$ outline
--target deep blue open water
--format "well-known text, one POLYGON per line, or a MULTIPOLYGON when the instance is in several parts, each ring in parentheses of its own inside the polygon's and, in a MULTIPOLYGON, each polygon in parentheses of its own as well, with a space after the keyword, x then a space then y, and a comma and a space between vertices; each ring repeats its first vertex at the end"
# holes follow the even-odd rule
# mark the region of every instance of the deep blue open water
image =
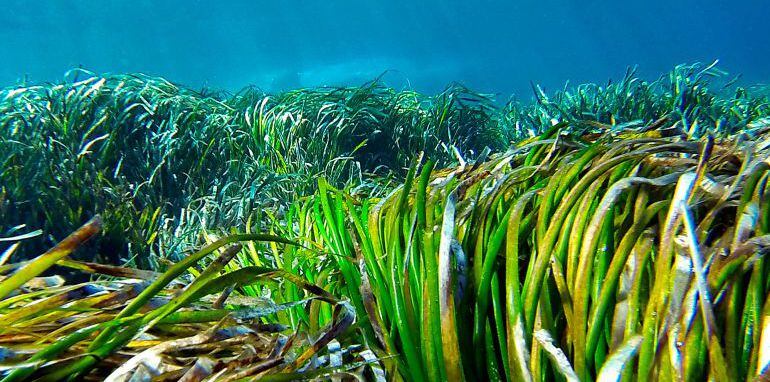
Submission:
POLYGON ((0 87, 22 82, 58 81, 69 68, 82 67, 99 72, 144 72, 197 88, 236 90, 250 84, 270 91, 309 86, 358 84, 386 72, 385 81, 394 86, 435 93, 451 82, 459 82, 480 91, 530 98, 530 80, 553 90, 566 83, 601 82, 622 76, 627 66, 638 65, 640 75, 652 79, 681 63, 721 61, 719 67, 733 74, 742 74, 744 83, 770 82, 770 0, 573 1, 569 0, 506 1, 494 0, 439 1, 307 0, 252 1, 126 0, 98 1, 52 0, 44 1, 4 0, 0 12, 0 87))

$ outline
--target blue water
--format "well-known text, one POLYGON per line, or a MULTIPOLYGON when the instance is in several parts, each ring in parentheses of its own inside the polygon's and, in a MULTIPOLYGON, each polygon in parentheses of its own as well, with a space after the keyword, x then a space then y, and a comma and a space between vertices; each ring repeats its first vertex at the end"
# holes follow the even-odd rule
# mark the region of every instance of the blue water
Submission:
POLYGON ((720 61, 720 67, 734 74, 742 73, 745 84, 770 81, 770 0, 577 1, 573 0, 503 1, 406 1, 302 0, 254 1, 124 0, 100 1, 41 1, 5 0, 0 11, 0 86, 12 85, 21 80, 35 82, 60 80, 67 69, 80 66, 98 72, 144 72, 197 88, 236 90, 246 85, 255 85, 269 91, 308 86, 358 84, 387 71, 385 78, 391 85, 435 93, 451 82, 460 82, 476 90, 530 98, 530 80, 544 85, 548 89, 560 88, 566 82, 601 82, 622 76, 628 65, 639 65, 639 74, 652 79, 681 63, 720 61))

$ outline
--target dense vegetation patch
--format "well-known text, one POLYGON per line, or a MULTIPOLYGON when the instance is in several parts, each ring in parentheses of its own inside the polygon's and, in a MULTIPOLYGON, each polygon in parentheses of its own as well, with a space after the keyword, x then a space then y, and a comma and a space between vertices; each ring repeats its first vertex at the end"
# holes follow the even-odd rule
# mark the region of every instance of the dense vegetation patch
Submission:
POLYGON ((12 364, 5 380, 77 376, 176 380, 264 378, 288 379, 354 375, 367 379, 441 380, 476 379, 535 380, 675 380, 747 380, 770 372, 770 267, 764 257, 770 245, 770 204, 766 185, 770 174, 770 101, 766 89, 737 87, 712 66, 681 66, 652 83, 636 78, 631 70, 620 82, 581 86, 547 95, 536 86, 534 104, 500 103, 457 85, 436 96, 394 90, 376 82, 353 88, 305 89, 270 96, 250 88, 233 95, 193 92, 160 79, 137 75, 96 76, 75 71, 62 84, 8 88, 0 93, 0 228, 10 245, 0 257, 1 355, 12 364), (54 265, 92 277, 86 284, 68 284, 61 278, 45 276, 54 265), (70 255, 89 238, 94 238, 76 257, 70 255))
POLYGON ((728 135, 769 114, 767 92, 760 88, 747 89, 724 83, 714 67, 682 66, 653 82, 642 81, 630 71, 622 80, 602 86, 583 85, 547 96, 536 87, 536 103, 524 105, 516 101, 497 106, 492 98, 455 85, 432 97, 409 91, 397 91, 376 82, 355 88, 303 89, 270 96, 250 87, 234 95, 197 92, 171 84, 167 80, 139 75, 96 76, 76 69, 60 84, 5 88, 0 95, 0 231, 12 236, 21 223, 46 233, 18 250, 21 257, 30 257, 47 249, 98 212, 104 216, 106 233, 99 239, 97 252, 112 264, 133 259, 142 266, 157 268, 159 258, 177 259, 183 248, 202 243, 201 230, 220 227, 244 228, 248 220, 259 230, 269 211, 279 212, 299 196, 311 193, 320 175, 336 186, 351 185, 360 187, 362 193, 376 195, 387 190, 388 181, 402 179, 417 153, 423 152, 440 166, 456 163, 459 156, 472 159, 489 147, 493 152, 504 151, 511 143, 533 137, 557 121, 568 123, 570 132, 640 129, 658 120, 668 135, 683 133, 695 138, 711 132, 728 135))
POLYGON ((83 76, 78 70, 63 84, 12 88, 0 92, 0 185, 0 230, 10 234, 19 223, 45 230, 46 237, 23 249, 28 255, 43 250, 68 234, 95 213, 103 213, 106 227, 100 253, 116 261, 118 257, 137 259, 142 266, 157 266, 147 252, 164 257, 178 258, 178 243, 196 243, 202 229, 213 227, 241 227, 250 218, 261 222, 263 209, 277 210, 298 196, 312 192, 319 174, 335 184, 362 184, 374 175, 402 174, 414 154, 421 151, 447 162, 450 145, 473 151, 489 146, 500 148, 507 141, 498 136, 487 136, 498 126, 489 100, 456 86, 432 98, 409 91, 398 92, 377 83, 355 88, 300 90, 269 96, 250 88, 231 96, 203 94, 180 88, 164 80, 140 75, 83 76))

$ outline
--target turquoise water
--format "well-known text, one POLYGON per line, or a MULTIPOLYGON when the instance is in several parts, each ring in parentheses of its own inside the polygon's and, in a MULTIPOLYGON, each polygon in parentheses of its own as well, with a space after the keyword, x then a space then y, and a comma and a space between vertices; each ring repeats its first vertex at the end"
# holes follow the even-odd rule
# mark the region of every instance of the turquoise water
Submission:
POLYGON ((770 77, 770 34, 767 25, 770 2, 757 0, 721 1, 581 1, 559 0, 521 1, 298 1, 125 1, 38 1, 6 0, 0 15, 0 82, 4 87, 26 79, 34 82, 59 80, 68 69, 80 66, 98 72, 144 72, 194 87, 234 90, 252 84, 269 91, 308 86, 358 84, 384 73, 387 83, 433 93, 454 80, 481 91, 506 94, 515 93, 529 97, 531 80, 549 89, 560 88, 564 83, 601 82, 622 76, 628 65, 639 65, 639 74, 651 79, 679 64, 720 59, 720 68, 743 75, 746 83, 766 82, 770 77))

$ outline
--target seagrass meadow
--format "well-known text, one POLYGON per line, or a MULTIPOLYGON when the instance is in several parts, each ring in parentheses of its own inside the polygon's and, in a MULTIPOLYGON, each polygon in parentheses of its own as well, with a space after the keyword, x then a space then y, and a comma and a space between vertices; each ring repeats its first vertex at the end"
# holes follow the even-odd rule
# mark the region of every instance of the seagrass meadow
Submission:
POLYGON ((494 380, 505 381, 770 381, 770 261, 764 258, 770 249, 770 90, 761 86, 741 87, 713 65, 681 65, 653 82, 637 78, 632 69, 618 82, 582 85, 548 93, 533 85, 534 102, 505 102, 454 84, 435 96, 396 90, 376 81, 358 87, 303 89, 268 95, 252 87, 234 94, 191 90, 145 74, 101 75, 75 69, 57 84, 15 86, 0 93, 0 380, 187 381, 304 380, 427 381, 494 380))

